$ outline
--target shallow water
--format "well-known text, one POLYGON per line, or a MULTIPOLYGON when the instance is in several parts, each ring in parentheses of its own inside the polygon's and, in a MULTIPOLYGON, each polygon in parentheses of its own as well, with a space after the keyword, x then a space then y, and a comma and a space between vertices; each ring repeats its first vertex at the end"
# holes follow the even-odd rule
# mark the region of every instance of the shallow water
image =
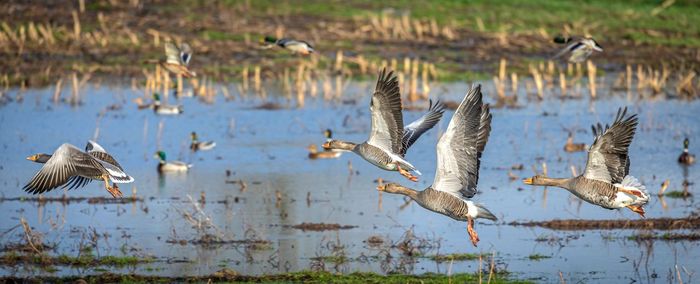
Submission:
MULTIPOLYGON (((146 201, 133 204, 46 203, 11 201, 0 202, 0 211, 9 216, 0 220, 0 231, 5 232, 17 226, 22 216, 49 242, 57 242, 58 252, 76 256, 81 243, 93 228, 100 235, 96 250, 98 255, 152 255, 159 261, 110 271, 165 275, 206 275, 227 266, 243 274, 263 274, 314 269, 344 272, 362 271, 415 273, 434 272, 446 273, 475 272, 488 265, 477 260, 437 263, 425 257, 409 258, 387 244, 399 242, 410 228, 418 238, 429 240, 431 246, 419 252, 425 255, 452 253, 496 254, 496 268, 511 271, 518 277, 558 282, 560 270, 567 281, 602 282, 665 282, 677 265, 691 273, 700 271, 698 241, 636 242, 626 238, 639 232, 632 230, 561 231, 509 226, 512 221, 564 219, 639 219, 632 211, 609 211, 577 200, 564 190, 524 186, 519 179, 533 175, 532 165, 540 171, 544 161, 550 176, 570 177, 572 164, 579 173, 585 165, 586 153, 567 153, 562 150, 567 135, 564 128, 576 130, 575 142, 592 143, 590 125, 596 122, 611 123, 618 107, 627 106, 640 117, 639 129, 631 146, 631 172, 655 194, 663 180, 670 179, 670 190, 680 190, 684 178, 692 182, 700 177, 697 165, 685 170, 675 162, 684 136, 691 138, 691 149, 697 149, 700 103, 668 99, 629 99, 624 95, 605 95, 595 101, 548 98, 541 102, 519 98, 522 109, 493 109, 493 130, 482 159, 477 200, 499 216, 499 222, 478 221, 476 227, 481 239, 477 249, 470 245, 464 223, 426 211, 414 203, 405 206, 403 197, 377 193, 375 179, 380 177, 422 190, 433 180, 437 139, 453 114, 447 110, 444 120, 415 144, 406 157, 424 174, 416 185, 404 179, 397 173, 381 171, 351 153, 334 160, 308 160, 306 145, 323 143, 322 130, 332 128, 336 137, 351 141, 364 141, 369 130, 368 97, 372 83, 351 83, 345 90, 346 99, 357 99, 356 105, 307 97, 305 107, 271 111, 251 108, 262 103, 256 99, 225 101, 220 95, 212 106, 191 98, 182 99, 186 112, 179 116, 161 117, 148 110, 137 111, 131 99, 143 93, 126 88, 89 85, 83 91, 83 104, 77 107, 49 102, 54 89, 34 89, 22 92, 23 101, 0 106, 0 191, 5 198, 29 196, 20 189, 41 166, 24 160, 29 154, 52 151, 65 141, 81 147, 94 136, 137 181, 121 187, 127 197, 134 191, 146 201), (261 239, 271 243, 258 249, 238 244, 211 246, 171 244, 167 240, 193 240, 201 237, 181 213, 194 211, 187 195, 198 201, 203 192, 206 197, 202 209, 217 228, 210 230, 228 240, 261 239), (189 173, 158 176, 153 155, 158 148, 168 152, 168 159, 178 159, 195 164, 189 173), (211 151, 189 154, 189 132, 197 131, 201 140, 215 139, 217 147, 211 151), (306 222, 358 226, 348 230, 313 232, 288 227, 306 222), (339 265, 313 258, 342 254, 351 260, 339 265), (518 179, 508 179, 509 167, 523 163, 525 169, 511 171, 518 179), (376 235, 385 242, 377 248, 365 241, 376 235), (111 104, 121 104, 123 109, 98 114, 111 104), (528 257, 536 254, 550 257, 536 261, 528 257), (245 191, 236 183, 225 182, 244 180, 245 191)), ((687 216, 699 210, 693 199, 667 199, 665 209, 656 195, 646 207, 648 218, 687 216)), ((34 267, 0 267, 1 275, 63 275, 96 273, 100 270, 59 267, 57 272, 46 272, 34 267)), ((459 101, 467 89, 467 84, 446 84, 434 87, 436 98, 459 101)), ((108 196, 98 181, 84 188, 67 192, 68 196, 108 196)), ((18 241, 19 228, 1 237, 3 244, 18 241)), ((484 85, 485 101, 493 103, 493 85, 484 85)), ((421 114, 419 110, 405 113, 407 123, 421 114)), ((65 193, 60 189, 44 196, 59 197, 65 193)), ((285 105, 285 98, 271 98, 285 105)))

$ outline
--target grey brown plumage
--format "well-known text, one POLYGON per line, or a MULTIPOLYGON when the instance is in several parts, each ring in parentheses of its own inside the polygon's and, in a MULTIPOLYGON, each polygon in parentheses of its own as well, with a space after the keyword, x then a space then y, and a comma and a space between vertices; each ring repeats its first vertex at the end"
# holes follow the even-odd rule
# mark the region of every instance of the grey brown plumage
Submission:
MULTIPOLYGON (((29 157, 28 159, 45 164, 41 169, 23 188, 26 192, 34 194, 43 193, 52 190, 61 186, 70 186, 70 188, 80 187, 86 185, 89 179, 104 180, 106 185, 106 189, 115 197, 121 196, 117 186, 111 187, 106 183, 110 180, 115 183, 125 183, 132 182, 133 178, 124 173, 120 166, 118 166, 96 157, 89 153, 83 152, 74 146, 66 143, 62 145, 51 155, 43 154, 39 154, 29 157), (43 156, 43 159, 37 159, 38 156, 43 156)), ((108 159, 115 160, 107 154, 108 159)), ((100 154, 99 156, 106 157, 100 154)))
POLYGON ((642 206, 648 202, 649 196, 644 187, 637 179, 629 175, 630 160, 628 152, 635 133, 638 120, 636 114, 627 116, 627 108, 619 108, 612 126, 603 126, 599 123, 593 126, 594 142, 589 149, 588 160, 583 174, 573 178, 551 178, 540 176, 524 179, 524 183, 533 185, 554 186, 563 188, 587 202, 609 209, 616 209, 626 207, 644 217, 644 210, 642 206))
POLYGON ((359 155, 372 164, 380 168, 391 171, 398 171, 410 180, 417 181, 417 177, 410 174, 409 171, 420 172, 404 158, 407 149, 424 133, 435 125, 442 116, 444 109, 443 105, 438 101, 434 106, 432 102, 428 112, 404 128, 402 112, 401 98, 397 79, 393 72, 387 72, 384 68, 379 74, 375 89, 370 102, 371 122, 371 131, 367 141, 359 144, 330 139, 323 144, 324 149, 351 151, 359 155))
POLYGON ((439 100, 434 105, 432 100, 429 100, 429 107, 427 112, 422 116, 405 127, 404 126, 400 155, 404 157, 407 151, 417 140, 420 136, 435 126, 439 122, 443 115, 445 107, 439 100))
POLYGON ((634 136, 638 122, 637 114, 626 117, 627 112, 627 108, 618 110, 616 117, 611 128, 605 125, 605 129, 600 123, 592 127, 595 138, 593 143, 589 149, 588 160, 583 176, 589 179, 598 180, 615 184, 620 183, 629 172, 629 166, 630 162, 628 154, 629 147, 634 136))
POLYGON ((387 73, 385 69, 380 72, 376 85, 375 90, 372 96, 370 105, 372 120, 371 130, 368 142, 373 145, 388 150, 394 153, 400 153, 402 145, 403 133, 404 126, 403 122, 401 100, 397 78, 393 74, 394 71, 387 73))
POLYGON ((492 220, 497 220, 494 214, 483 206, 467 200, 475 195, 478 179, 481 154, 485 148, 491 129, 491 116, 488 105, 483 105, 480 85, 471 88, 457 109, 450 122, 446 131, 440 139, 436 147, 437 159, 435 179, 432 185, 421 192, 393 183, 377 187, 378 190, 409 196, 421 206, 431 211, 445 215, 459 221, 467 221, 467 230, 474 247, 479 240, 478 235, 473 228, 474 219, 481 218, 492 220))

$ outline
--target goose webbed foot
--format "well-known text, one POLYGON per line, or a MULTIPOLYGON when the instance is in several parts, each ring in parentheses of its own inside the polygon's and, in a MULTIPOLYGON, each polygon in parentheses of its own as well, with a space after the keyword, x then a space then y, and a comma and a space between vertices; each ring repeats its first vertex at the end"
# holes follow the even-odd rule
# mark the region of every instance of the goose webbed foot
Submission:
POLYGON ((478 242, 479 242, 479 238, 477 233, 474 229, 473 227, 474 225, 474 219, 470 217, 467 217, 467 231, 469 235, 471 241, 474 246, 475 247, 476 247, 478 242))
POLYGON ((397 164, 397 168, 400 174, 405 177, 409 180, 415 182, 419 181, 418 180, 418 177, 413 175, 408 171, 405 170, 401 168, 401 166, 397 164))
POLYGON ((645 218, 645 211, 643 207, 641 206, 636 206, 630 205, 626 207, 628 208, 632 211, 638 214, 643 218, 645 218))
POLYGON ((109 181, 109 179, 106 175, 102 177, 105 183, 105 187, 108 192, 115 198, 119 198, 123 197, 123 193, 119 190, 119 187, 115 184, 112 185, 114 186, 110 186, 109 181))

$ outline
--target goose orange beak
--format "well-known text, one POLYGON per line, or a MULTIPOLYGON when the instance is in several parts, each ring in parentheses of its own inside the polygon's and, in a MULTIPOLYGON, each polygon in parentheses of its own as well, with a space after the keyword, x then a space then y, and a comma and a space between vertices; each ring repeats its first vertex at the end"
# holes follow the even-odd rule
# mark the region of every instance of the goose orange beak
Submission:
POLYGON ((533 179, 531 178, 526 178, 521 181, 525 184, 532 185, 533 183, 533 179))
POLYGON ((379 191, 385 191, 386 187, 387 186, 381 185, 380 185, 375 188, 379 191))
POLYGON ((322 147, 325 149, 330 149, 330 143, 328 142, 326 142, 322 144, 322 147))
POLYGON ((33 156, 28 156, 26 159, 30 161, 35 161, 37 160, 37 156, 35 155, 31 155, 33 156))

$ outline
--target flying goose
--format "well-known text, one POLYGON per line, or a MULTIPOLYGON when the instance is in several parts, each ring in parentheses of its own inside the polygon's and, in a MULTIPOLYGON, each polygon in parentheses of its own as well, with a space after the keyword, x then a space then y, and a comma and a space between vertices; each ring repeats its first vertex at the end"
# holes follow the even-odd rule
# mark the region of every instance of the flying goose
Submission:
POLYGON ((92 180, 103 180, 107 191, 114 197, 122 197, 123 195, 116 183, 131 183, 134 179, 123 171, 123 169, 115 159, 104 150, 100 145, 93 141, 88 141, 85 152, 72 145, 67 143, 63 144, 51 154, 37 154, 27 157, 27 160, 45 164, 41 169, 23 188, 27 193, 37 194, 50 191, 60 186, 67 187, 70 189, 82 187, 86 185, 92 180), (109 185, 110 180, 114 186, 109 185))
POLYGON ((450 122, 446 131, 440 139, 436 147, 437 155, 437 161, 435 178, 433 184, 421 192, 393 183, 377 187, 378 190, 390 193, 406 195, 428 210, 445 215, 459 221, 466 221, 468 234, 473 245, 476 246, 479 240, 478 234, 474 229, 474 219, 481 218, 497 221, 496 216, 483 206, 468 200, 476 194, 481 154, 488 140, 491 128, 491 116, 488 105, 482 104, 482 95, 480 85, 471 88, 457 109, 450 122))
POLYGON ((565 44, 569 44, 553 57, 553 59, 561 57, 569 53, 568 62, 573 63, 579 63, 583 62, 595 51, 601 52, 604 50, 602 48, 593 38, 589 37, 581 38, 583 37, 569 37, 567 38, 559 36, 554 39, 554 43, 565 44))
POLYGON ((614 123, 610 127, 606 125, 605 130, 600 123, 592 127, 595 139, 588 151, 588 161, 583 174, 572 178, 550 178, 543 176, 535 176, 522 180, 526 184, 533 185, 554 186, 566 189, 576 196, 590 203, 609 209, 617 209, 626 207, 644 217, 645 212, 643 207, 649 200, 649 196, 644 187, 635 177, 629 175, 630 160, 628 156, 628 150, 634 136, 638 122, 636 114, 627 116, 627 108, 619 108, 614 123))
POLYGON ((420 175, 419 171, 410 163, 404 159, 405 154, 409 147, 424 133, 435 125, 441 119, 445 107, 439 102, 430 105, 428 112, 421 117, 404 128, 401 108, 401 100, 397 78, 392 72, 387 73, 385 68, 380 73, 370 104, 371 116, 371 132, 368 140, 360 144, 338 140, 327 141, 322 145, 326 149, 336 149, 354 152, 372 164, 385 170, 396 171, 410 180, 415 182, 419 179, 408 171, 413 171, 420 175))

